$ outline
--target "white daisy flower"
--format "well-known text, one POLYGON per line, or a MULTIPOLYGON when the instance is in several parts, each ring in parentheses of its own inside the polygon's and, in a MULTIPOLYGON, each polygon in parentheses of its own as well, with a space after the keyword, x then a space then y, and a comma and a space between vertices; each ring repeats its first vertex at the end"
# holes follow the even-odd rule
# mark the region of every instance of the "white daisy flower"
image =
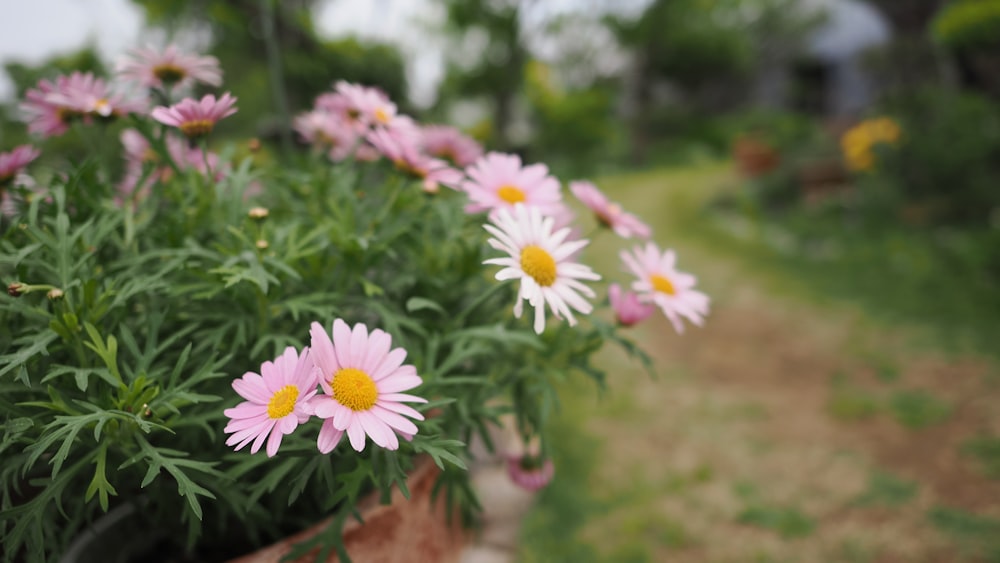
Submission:
POLYGON ((494 237, 487 240, 493 248, 508 253, 507 257, 488 259, 483 263, 504 266, 494 277, 499 280, 519 279, 521 283, 514 311, 515 316, 520 318, 525 300, 535 308, 534 331, 540 334, 545 327, 545 304, 549 306, 556 318, 565 319, 572 327, 577 323, 572 310, 588 315, 594 307, 582 297, 594 298, 596 293, 578 280, 599 280, 600 276, 588 267, 570 260, 575 253, 588 244, 588 240, 565 241, 572 231, 567 227, 553 233, 554 218, 543 216, 538 208, 517 203, 513 209, 499 208, 484 228, 494 237))

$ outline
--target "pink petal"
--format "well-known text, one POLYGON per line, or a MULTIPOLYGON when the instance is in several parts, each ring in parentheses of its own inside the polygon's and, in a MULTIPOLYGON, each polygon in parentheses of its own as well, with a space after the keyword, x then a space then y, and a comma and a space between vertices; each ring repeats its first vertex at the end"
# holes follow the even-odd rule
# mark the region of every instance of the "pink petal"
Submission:
POLYGON ((394 375, 375 382, 379 393, 390 393, 408 390, 417 387, 422 383, 422 379, 416 375, 405 375, 394 375))
POLYGON ((364 449, 365 441, 365 432, 359 420, 354 420, 346 429, 352 448, 359 452, 364 449))
POLYGON ((326 454, 333 450, 339 442, 343 435, 343 431, 335 429, 331 420, 326 420, 322 426, 317 441, 318 448, 321 453, 326 454))

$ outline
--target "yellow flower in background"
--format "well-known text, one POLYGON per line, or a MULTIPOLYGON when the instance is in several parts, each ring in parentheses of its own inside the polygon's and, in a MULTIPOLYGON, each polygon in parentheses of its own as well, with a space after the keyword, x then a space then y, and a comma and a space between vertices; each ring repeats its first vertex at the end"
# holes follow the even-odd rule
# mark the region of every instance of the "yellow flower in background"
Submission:
POLYGON ((864 171, 871 170, 875 164, 875 156, 872 150, 874 146, 881 143, 890 144, 896 144, 901 136, 901 131, 897 123, 890 118, 882 117, 863 121, 846 132, 841 139, 841 147, 848 168, 855 171, 864 171))

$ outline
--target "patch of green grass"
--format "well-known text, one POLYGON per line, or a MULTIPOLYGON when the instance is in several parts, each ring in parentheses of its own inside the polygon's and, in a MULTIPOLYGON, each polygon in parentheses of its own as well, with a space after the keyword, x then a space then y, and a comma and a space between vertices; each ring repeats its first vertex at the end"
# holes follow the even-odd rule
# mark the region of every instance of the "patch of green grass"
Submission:
POLYGON ((657 513, 650 514, 644 511, 637 511, 622 524, 620 530, 628 544, 641 544, 645 545, 654 544, 673 549, 682 549, 692 545, 696 542, 682 523, 678 521, 657 513))
POLYGON ((751 505, 738 515, 737 520, 742 523, 773 530, 786 539, 804 537, 812 534, 816 525, 815 520, 795 508, 789 507, 772 507, 760 505, 751 505))
POLYGON ((535 505, 522 522, 519 561, 530 562, 572 561, 586 563, 599 561, 595 546, 585 541, 581 536, 581 531, 591 518, 601 514, 606 510, 606 503, 594 495, 594 488, 590 486, 591 476, 601 456, 601 443, 595 438, 587 434, 574 421, 572 404, 567 404, 565 410, 553 422, 551 432, 552 443, 557 445, 553 450, 553 456, 558 476, 539 495, 535 505))
POLYGON ((956 542, 962 551, 984 559, 991 562, 1000 562, 1000 519, 987 517, 957 509, 939 506, 934 508, 928 513, 928 517, 933 525, 956 542))
POLYGON ((877 396, 857 387, 846 384, 835 385, 832 395, 826 405, 827 413, 834 418, 846 421, 857 421, 871 418, 881 410, 882 406, 877 396))
POLYGON ((875 554, 871 548, 865 546, 857 540, 849 539, 845 539, 836 551, 835 561, 847 563, 869 563, 875 559, 875 554))
POLYGON ((894 393, 889 401, 889 407, 895 419, 901 424, 907 427, 917 429, 942 422, 950 416, 952 408, 949 404, 922 390, 902 390, 894 393))
POLYGON ((867 489, 853 501, 853 504, 864 506, 879 505, 896 507, 905 504, 914 498, 918 491, 917 483, 901 479, 889 473, 881 471, 875 471, 870 476, 867 489))
POLYGON ((965 442, 962 446, 962 453, 976 457, 980 463, 985 474, 994 479, 1000 478, 1000 438, 988 436, 979 436, 965 442))

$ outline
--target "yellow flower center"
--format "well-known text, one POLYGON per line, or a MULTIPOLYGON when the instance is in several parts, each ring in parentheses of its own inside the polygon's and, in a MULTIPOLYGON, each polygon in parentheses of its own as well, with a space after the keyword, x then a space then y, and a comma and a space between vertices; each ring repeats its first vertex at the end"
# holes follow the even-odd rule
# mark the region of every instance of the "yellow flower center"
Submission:
POLYGON ((277 391, 272 397, 267 406, 267 413, 270 418, 275 419, 283 418, 292 412, 299 395, 299 391, 297 387, 293 385, 286 385, 277 391))
POLYGON ((524 192, 520 189, 512 185, 506 184, 498 188, 497 195, 503 200, 511 204, 515 204, 520 202, 524 202, 526 198, 524 192))
POLYGON ((109 101, 105 98, 102 98, 95 101, 93 111, 99 115, 106 117, 112 114, 112 108, 109 101))
POLYGON ((185 77, 187 73, 184 69, 176 65, 169 63, 159 65, 155 66, 152 70, 153 75, 161 81, 167 84, 172 84, 179 81, 185 77))
POLYGON ((212 120, 206 119, 202 119, 198 120, 193 120, 181 123, 179 127, 184 135, 190 138, 198 137, 209 133, 213 130, 214 124, 212 120))
POLYGON ((384 108, 380 107, 374 111, 374 116, 377 122, 384 125, 390 123, 391 117, 387 111, 384 108))
POLYGON ((368 374, 361 370, 354 368, 342 368, 335 373, 331 383, 334 399, 341 404, 355 411, 365 411, 371 409, 378 397, 378 391, 374 381, 368 374))
POLYGON ((520 260, 522 270, 534 279, 540 286, 547 287, 552 285, 556 280, 556 276, 557 272, 555 259, 546 250, 534 245, 522 248, 520 260))
POLYGON ((676 291, 674 286, 670 280, 657 274, 655 274, 650 277, 650 282, 655 290, 670 295, 675 295, 676 291))

